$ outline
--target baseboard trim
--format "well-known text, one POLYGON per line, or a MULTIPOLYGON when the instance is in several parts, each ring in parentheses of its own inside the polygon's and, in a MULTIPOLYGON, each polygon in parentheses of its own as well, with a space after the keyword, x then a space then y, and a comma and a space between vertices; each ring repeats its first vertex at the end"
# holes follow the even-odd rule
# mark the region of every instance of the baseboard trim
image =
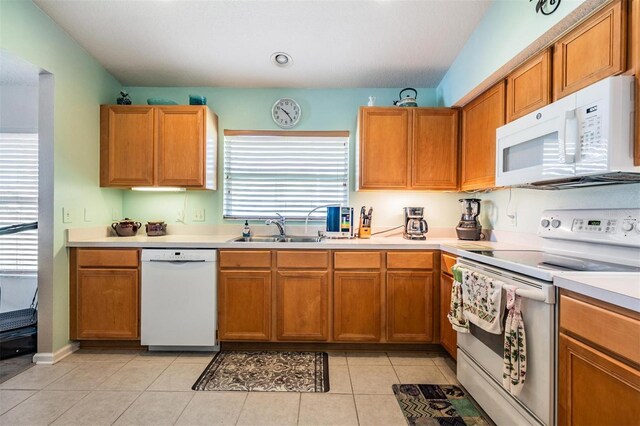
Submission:
POLYGON ((72 342, 56 351, 55 353, 36 353, 33 357, 33 362, 36 364, 55 364, 79 349, 79 342, 72 342))

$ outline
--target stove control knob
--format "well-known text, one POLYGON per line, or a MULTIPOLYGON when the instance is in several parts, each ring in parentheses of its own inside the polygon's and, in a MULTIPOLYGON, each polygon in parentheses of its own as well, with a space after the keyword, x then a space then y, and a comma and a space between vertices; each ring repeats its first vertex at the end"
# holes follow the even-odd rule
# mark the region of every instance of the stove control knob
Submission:
POLYGON ((633 222, 623 222, 622 226, 622 230, 626 232, 633 230, 634 226, 633 222))
POLYGON ((544 228, 548 228, 550 224, 550 221, 547 219, 542 219, 540 223, 540 225, 544 228))
POLYGON ((561 224, 561 221, 557 219, 555 219, 551 221, 551 226, 554 228, 559 228, 561 224))

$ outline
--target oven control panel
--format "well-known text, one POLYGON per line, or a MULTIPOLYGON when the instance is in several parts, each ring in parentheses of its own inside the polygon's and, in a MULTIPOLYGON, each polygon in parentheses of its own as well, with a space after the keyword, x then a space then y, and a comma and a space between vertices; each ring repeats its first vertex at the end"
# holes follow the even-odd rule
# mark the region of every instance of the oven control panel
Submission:
POLYGON ((539 224, 537 234, 545 238, 551 238, 635 247, 640 247, 640 209, 584 209, 580 210, 548 210, 544 211, 539 224))

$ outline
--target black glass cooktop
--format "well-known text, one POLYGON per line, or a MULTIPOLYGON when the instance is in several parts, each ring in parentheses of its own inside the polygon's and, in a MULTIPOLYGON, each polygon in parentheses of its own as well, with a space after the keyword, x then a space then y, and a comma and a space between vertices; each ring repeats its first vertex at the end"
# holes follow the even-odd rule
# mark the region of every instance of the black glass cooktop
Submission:
POLYGON ((561 255, 541 251, 527 250, 468 250, 471 252, 497 259, 528 266, 550 270, 571 271, 608 272, 640 272, 640 268, 636 267, 581 258, 561 255))

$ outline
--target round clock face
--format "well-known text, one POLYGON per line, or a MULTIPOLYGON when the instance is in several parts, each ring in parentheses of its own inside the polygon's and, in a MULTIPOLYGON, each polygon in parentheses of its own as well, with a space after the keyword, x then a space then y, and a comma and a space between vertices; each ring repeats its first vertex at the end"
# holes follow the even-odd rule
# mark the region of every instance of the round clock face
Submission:
POLYGON ((299 122, 301 115, 301 110, 299 104, 294 100, 290 98, 281 98, 272 106, 272 117, 275 123, 282 128, 292 128, 299 122))

